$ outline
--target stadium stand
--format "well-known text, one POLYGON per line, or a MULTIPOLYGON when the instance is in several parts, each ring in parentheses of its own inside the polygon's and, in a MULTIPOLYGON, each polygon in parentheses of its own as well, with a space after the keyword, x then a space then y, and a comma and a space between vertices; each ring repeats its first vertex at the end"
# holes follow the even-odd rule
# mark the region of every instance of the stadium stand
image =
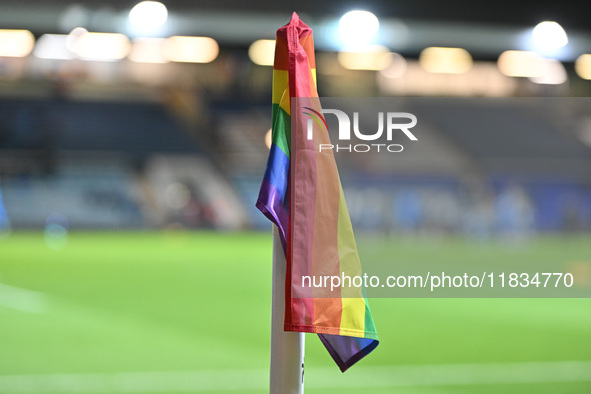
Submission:
MULTIPOLYGON (((74 100, 43 98, 2 99, 0 104, 0 170, 5 175, 2 186, 7 209, 14 227, 40 227, 52 212, 64 213, 74 228, 128 228, 173 226, 230 229, 249 227, 268 229, 268 224, 254 206, 267 156, 264 138, 270 126, 269 108, 258 101, 211 100, 200 111, 208 112, 209 124, 188 124, 180 112, 154 99, 118 101, 112 99, 74 100), (179 206, 178 198, 187 200, 179 206)), ((396 110, 414 113, 420 120, 414 131, 420 140, 412 142, 400 134, 391 141, 405 146, 401 153, 352 153, 340 151, 337 158, 354 225, 361 229, 394 232, 461 232, 486 235, 507 227, 507 221, 502 219, 504 210, 522 206, 523 221, 531 231, 578 231, 591 228, 589 173, 591 153, 576 131, 577 121, 587 113, 571 102, 565 107, 553 99, 497 98, 475 100, 451 98, 398 99, 396 110), (525 200, 520 198, 516 188, 522 189, 525 200), (480 223, 482 228, 474 229, 473 223, 480 223)), ((368 117, 360 119, 362 130, 375 130, 375 120, 368 117)), ((375 111, 386 109, 371 101, 363 101, 375 111)), ((361 101, 351 98, 348 109, 355 110, 361 101)), ((333 142, 338 141, 334 125, 330 129, 333 142)))
MULTIPOLYGON (((2 184, 8 211, 14 228, 42 228, 48 216, 56 212, 66 217, 72 228, 137 228, 178 224, 190 227, 239 228, 244 225, 241 216, 241 204, 213 167, 198 159, 202 154, 195 140, 185 133, 181 124, 164 105, 154 102, 130 102, 30 99, 4 100, 0 104, 1 154, 0 165, 6 176, 2 184), (161 177, 153 185, 153 174, 166 173, 166 168, 178 166, 179 159, 183 170, 182 178, 194 189, 205 191, 199 196, 201 209, 210 208, 211 214, 200 216, 203 220, 181 220, 185 215, 181 212, 185 207, 169 207, 164 198, 151 198, 161 190, 178 181, 175 177, 161 177)), ((193 197, 192 208, 195 212, 197 202, 193 197)))

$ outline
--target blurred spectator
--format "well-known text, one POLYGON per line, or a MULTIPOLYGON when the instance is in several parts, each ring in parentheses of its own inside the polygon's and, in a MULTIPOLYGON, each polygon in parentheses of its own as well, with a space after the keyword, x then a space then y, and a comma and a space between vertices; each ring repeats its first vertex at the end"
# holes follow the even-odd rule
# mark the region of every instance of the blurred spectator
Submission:
POLYGON ((496 201, 496 208, 497 228, 501 236, 513 241, 522 241, 532 236, 534 231, 535 218, 534 211, 531 200, 523 187, 517 184, 510 184, 503 190, 499 194, 496 201))
POLYGON ((423 217, 423 207, 420 193, 415 188, 404 188, 395 194, 393 201, 393 217, 392 226, 406 235, 416 235, 420 229, 423 217))
POLYGON ((484 182, 476 180, 467 183, 464 197, 462 203, 463 207, 462 212, 462 219, 463 230, 466 236, 483 240, 490 238, 494 227, 495 218, 494 195, 484 182))

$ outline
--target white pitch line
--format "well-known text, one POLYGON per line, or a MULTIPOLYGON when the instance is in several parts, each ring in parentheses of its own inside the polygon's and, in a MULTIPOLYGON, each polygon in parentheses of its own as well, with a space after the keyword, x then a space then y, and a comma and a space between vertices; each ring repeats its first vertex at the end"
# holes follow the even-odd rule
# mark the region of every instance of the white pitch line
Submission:
MULTIPOLYGON (((347 373, 341 374, 333 368, 312 368, 306 373, 307 379, 304 386, 311 388, 376 388, 438 386, 540 383, 591 382, 591 361, 561 361, 553 362, 459 364, 390 366, 357 366, 347 373)), ((247 369, 243 370, 219 370, 111 373, 20 375, 0 375, 0 393, 132 393, 201 392, 205 391, 226 392, 242 392, 252 390, 268 390, 268 369, 247 369)))
POLYGON ((47 307, 47 297, 42 293, 18 287, 8 285, 0 283, 0 306, 3 306, 14 309, 31 313, 42 313, 46 311, 47 307))

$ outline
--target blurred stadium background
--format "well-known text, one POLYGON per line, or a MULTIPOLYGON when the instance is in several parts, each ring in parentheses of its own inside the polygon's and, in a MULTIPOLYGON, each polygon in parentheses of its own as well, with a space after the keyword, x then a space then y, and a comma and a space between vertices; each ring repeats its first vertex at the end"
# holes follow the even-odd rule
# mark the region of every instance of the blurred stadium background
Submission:
MULTIPOLYGON (((585 98, 591 96, 591 34, 585 2, 475 2, 461 1, 365 2, 165 1, 167 12, 154 3, 143 8, 130 1, 0 1, 0 393, 77 392, 265 392, 268 376, 271 258, 270 225, 254 207, 267 154, 265 139, 269 129, 274 34, 295 9, 314 30, 320 95, 339 97, 422 97, 416 109, 429 114, 423 143, 410 154, 336 154, 363 260, 475 261, 483 256, 504 261, 569 262, 584 279, 591 276, 591 108, 585 98), (353 9, 366 9, 369 13, 343 15, 353 9), (483 98, 506 98, 493 106, 483 98)), ((383 344, 370 356, 342 377, 315 337, 307 337, 307 392, 436 393, 447 392, 591 393, 591 303, 584 299, 430 299, 375 299, 371 304, 383 344)))

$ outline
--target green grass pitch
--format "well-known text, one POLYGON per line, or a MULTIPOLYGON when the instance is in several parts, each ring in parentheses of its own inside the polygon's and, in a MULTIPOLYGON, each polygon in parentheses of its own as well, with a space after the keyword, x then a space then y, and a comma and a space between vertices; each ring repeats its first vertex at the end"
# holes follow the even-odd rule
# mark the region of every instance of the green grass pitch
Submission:
MULTIPOLYGON (((271 234, 258 233, 176 232, 157 233, 109 232, 70 233, 67 246, 55 251, 46 246, 42 233, 16 233, 0 240, 0 393, 21 392, 129 392, 266 393, 270 336, 271 234)), ((342 375, 314 335, 306 335, 306 393, 591 393, 591 299, 371 299, 370 303, 382 343, 371 355, 342 375)), ((359 239, 361 259, 477 259, 481 255, 505 259, 552 258, 568 261, 591 259, 591 239, 582 237, 570 240, 546 237, 509 252, 499 244, 492 243, 482 251, 459 240, 407 241, 366 236, 359 239)))

